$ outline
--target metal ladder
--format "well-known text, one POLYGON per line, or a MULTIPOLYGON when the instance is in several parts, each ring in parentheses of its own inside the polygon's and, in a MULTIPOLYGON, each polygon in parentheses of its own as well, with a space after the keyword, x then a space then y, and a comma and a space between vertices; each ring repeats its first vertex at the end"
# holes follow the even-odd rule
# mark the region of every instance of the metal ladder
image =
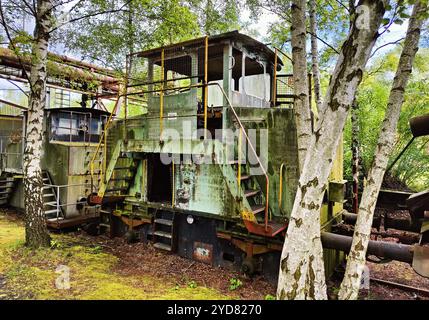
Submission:
POLYGON ((154 247, 160 249, 172 252, 175 248, 174 243, 175 243, 174 230, 174 224, 175 212, 160 211, 155 212, 155 218, 154 220, 152 238, 154 243, 154 247))
POLYGON ((49 174, 47 171, 42 171, 42 177, 44 186, 43 187, 43 195, 42 193, 43 201, 43 205, 45 217, 48 219, 64 219, 64 213, 62 207, 59 205, 58 196, 54 187, 52 187, 53 183, 49 174))
POLYGON ((12 194, 14 189, 15 184, 15 180, 13 176, 7 175, 2 175, 0 178, 0 205, 7 205, 12 194))

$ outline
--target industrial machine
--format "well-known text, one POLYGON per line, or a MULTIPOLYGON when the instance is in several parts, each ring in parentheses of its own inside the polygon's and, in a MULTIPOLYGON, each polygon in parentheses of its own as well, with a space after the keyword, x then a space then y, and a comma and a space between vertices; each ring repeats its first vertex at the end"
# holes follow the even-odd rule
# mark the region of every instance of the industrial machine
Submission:
MULTIPOLYGON (((250 273, 258 271, 270 278, 277 277, 279 256, 293 203, 298 182, 297 138, 293 106, 293 80, 291 75, 281 71, 288 57, 245 35, 235 32, 196 39, 177 44, 128 55, 126 93, 119 96, 115 109, 124 104, 125 112, 124 118, 106 123, 106 144, 100 144, 106 163, 98 190, 90 197, 90 203, 103 206, 101 229, 107 229, 112 236, 125 234, 129 240, 151 241, 155 247, 193 259, 220 266, 235 265, 250 273)), ((342 149, 336 159, 321 215, 324 230, 328 230, 340 213, 344 199, 342 173, 342 149)), ((326 251, 327 263, 334 266, 341 257, 334 250, 326 251)), ((100 160, 96 153, 91 162, 95 165, 100 160)))

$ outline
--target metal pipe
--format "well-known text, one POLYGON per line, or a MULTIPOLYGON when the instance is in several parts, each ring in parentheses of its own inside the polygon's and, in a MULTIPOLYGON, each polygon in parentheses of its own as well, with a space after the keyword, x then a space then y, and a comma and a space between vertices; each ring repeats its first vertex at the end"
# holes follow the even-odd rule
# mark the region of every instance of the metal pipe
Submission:
MULTIPOLYGON (((408 245, 389 242, 369 240, 367 254, 391 259, 403 262, 411 263, 413 260, 413 250, 414 250, 412 245, 408 245)), ((322 232, 321 235, 322 244, 325 249, 333 249, 342 251, 346 253, 349 253, 352 243, 354 237, 340 235, 332 233, 326 232, 322 232)))
MULTIPOLYGON (((343 212, 342 215, 342 217, 345 223, 348 224, 355 225, 355 224, 357 220, 358 214, 347 212, 343 212)), ((379 216, 374 216, 372 224, 372 227, 379 227, 381 223, 381 217, 379 216)))

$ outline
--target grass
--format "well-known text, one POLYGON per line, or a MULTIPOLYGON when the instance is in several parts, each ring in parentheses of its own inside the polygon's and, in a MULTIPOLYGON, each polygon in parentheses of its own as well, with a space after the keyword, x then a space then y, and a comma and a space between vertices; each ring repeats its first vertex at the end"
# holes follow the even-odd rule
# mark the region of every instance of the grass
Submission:
POLYGON ((223 294, 214 289, 201 286, 196 284, 191 286, 182 285, 148 276, 137 275, 125 276, 112 271, 118 262, 118 258, 109 253, 103 252, 102 248, 86 243, 81 243, 79 239, 63 234, 53 236, 53 247, 34 250, 24 247, 24 230, 22 224, 10 220, 0 215, 0 274, 6 281, 6 285, 0 288, 0 298, 43 299, 180 299, 188 300, 195 299, 229 299, 232 298, 223 294), (62 289, 55 284, 64 284, 61 280, 65 273, 61 269, 68 268, 70 289, 62 289))

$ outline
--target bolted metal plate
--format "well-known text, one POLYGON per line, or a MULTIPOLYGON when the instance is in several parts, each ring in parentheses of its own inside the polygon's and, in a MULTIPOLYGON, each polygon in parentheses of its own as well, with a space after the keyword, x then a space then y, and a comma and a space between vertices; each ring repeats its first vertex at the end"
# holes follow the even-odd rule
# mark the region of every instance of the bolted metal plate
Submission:
POLYGON ((429 246, 415 246, 414 249, 413 261, 412 266, 415 271, 420 275, 429 278, 429 246))
POLYGON ((212 260, 213 254, 212 255, 213 249, 213 245, 200 242, 194 242, 193 258, 198 261, 209 264, 212 264, 212 260))

